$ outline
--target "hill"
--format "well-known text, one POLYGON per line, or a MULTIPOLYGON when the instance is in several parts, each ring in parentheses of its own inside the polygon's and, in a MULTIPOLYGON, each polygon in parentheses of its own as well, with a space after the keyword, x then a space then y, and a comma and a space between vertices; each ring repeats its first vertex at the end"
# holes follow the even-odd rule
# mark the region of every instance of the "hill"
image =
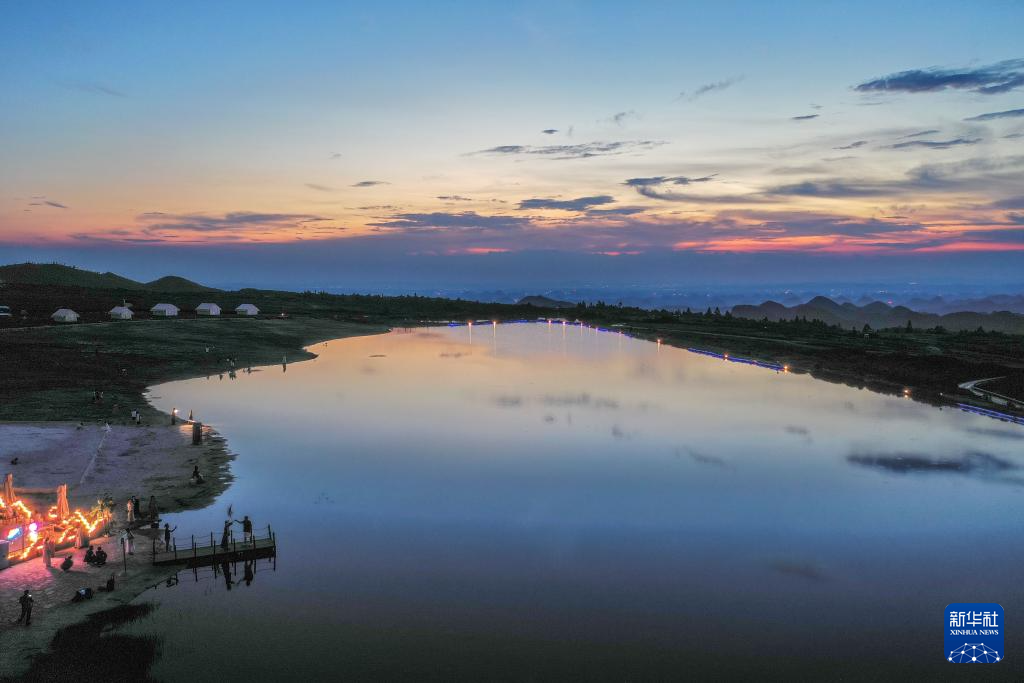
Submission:
POLYGON ((516 305, 528 305, 541 308, 551 308, 555 309, 568 308, 576 308, 575 303, 553 299, 542 295, 530 295, 517 300, 516 305))
POLYGON ((0 282, 9 284, 32 285, 47 285, 71 287, 170 292, 212 291, 210 288, 177 276, 166 276, 148 283, 139 282, 110 272, 100 273, 61 264, 22 263, 0 266, 0 282))
POLYGON ((109 272, 99 273, 59 264, 20 263, 0 267, 0 280, 5 283, 68 286, 117 289, 145 289, 145 284, 109 272))
POLYGON ((221 291, 214 288, 205 286, 200 284, 178 276, 165 276, 145 284, 145 288, 153 291, 164 292, 194 292, 221 291))
POLYGON ((951 331, 972 331, 980 327, 986 330, 1018 334, 1024 333, 1024 316, 1007 311, 984 313, 963 311, 940 314, 916 311, 904 306, 891 306, 877 300, 861 306, 849 302, 840 304, 826 297, 818 296, 805 303, 788 307, 773 301, 767 301, 759 305, 739 305, 732 308, 732 315, 740 318, 775 321, 800 319, 819 320, 830 325, 839 325, 845 328, 862 328, 865 324, 874 329, 903 328, 910 324, 913 328, 928 329, 941 327, 951 331))

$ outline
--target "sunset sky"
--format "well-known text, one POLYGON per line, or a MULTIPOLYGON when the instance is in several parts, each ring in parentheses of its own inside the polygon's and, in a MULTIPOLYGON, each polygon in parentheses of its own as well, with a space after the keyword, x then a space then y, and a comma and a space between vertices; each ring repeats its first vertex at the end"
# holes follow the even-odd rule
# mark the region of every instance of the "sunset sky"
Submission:
POLYGON ((231 277, 244 279, 246 262, 268 268, 275 282, 330 281, 334 268, 432 278, 457 272, 486 281, 488 271, 536 278, 562 261, 574 272, 671 281, 694 263, 745 264, 769 278, 798 277, 793 268, 828 275, 822 264, 844 259, 868 275, 906 268, 937 278, 961 262, 978 273, 989 262, 1009 273, 1024 267, 1024 3, 763 3, 459 2, 437 3, 37 3, 0 5, 0 255, 4 262, 49 259, 152 277, 174 270, 216 281, 219 261, 230 261, 231 277))

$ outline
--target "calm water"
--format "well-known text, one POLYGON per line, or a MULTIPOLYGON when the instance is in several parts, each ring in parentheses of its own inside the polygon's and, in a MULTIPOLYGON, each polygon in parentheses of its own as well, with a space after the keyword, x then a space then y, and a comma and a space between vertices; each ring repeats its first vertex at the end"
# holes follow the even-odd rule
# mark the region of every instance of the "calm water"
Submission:
POLYGON ((223 575, 180 573, 180 584, 147 592, 161 607, 131 632, 158 633, 166 639, 154 675, 169 681, 204 679, 229 663, 236 678, 494 679, 677 678, 696 673, 870 677, 879 672, 917 676, 952 674, 943 657, 943 606, 954 601, 1000 602, 1007 612, 1007 658, 997 672, 1020 675, 1022 592, 1021 496, 1024 491, 1024 427, 631 339, 615 333, 540 323, 412 330, 317 345, 317 360, 223 377, 170 383, 151 390, 157 406, 190 410, 224 434, 237 454, 234 485, 211 510, 172 516, 179 539, 220 528, 228 505, 279 532, 277 569, 261 561, 252 582, 226 587, 223 575))

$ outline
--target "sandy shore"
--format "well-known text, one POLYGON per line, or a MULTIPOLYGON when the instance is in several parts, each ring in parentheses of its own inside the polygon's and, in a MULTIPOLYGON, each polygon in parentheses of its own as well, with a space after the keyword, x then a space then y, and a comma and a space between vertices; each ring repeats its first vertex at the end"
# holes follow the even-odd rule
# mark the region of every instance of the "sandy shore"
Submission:
MULTIPOLYGON (((192 446, 190 425, 167 425, 116 425, 107 430, 103 425, 72 423, 0 423, 0 472, 13 472, 16 490, 38 510, 54 504, 57 484, 68 483, 70 507, 90 508, 108 494, 116 501, 115 527, 124 522, 126 498, 135 494, 145 503, 154 495, 160 512, 172 512, 206 507, 231 483, 229 464, 232 457, 222 438, 206 429, 202 445, 192 446), (198 465, 206 480, 202 487, 189 484, 193 466, 198 465), (9 464, 17 456, 18 464, 9 464)), ((0 570, 0 676, 15 676, 27 670, 32 655, 45 651, 59 628, 80 621, 90 614, 130 601, 146 588, 163 579, 168 571, 151 567, 145 550, 151 543, 144 530, 136 531, 137 554, 129 557, 127 573, 115 537, 103 543, 110 557, 106 568, 96 568, 83 564, 83 550, 61 552, 50 570, 38 558, 0 570), (97 589, 114 571, 118 586, 114 593, 97 593, 93 600, 74 604, 69 600, 77 589, 88 586, 97 589), (19 613, 18 598, 27 587, 35 597, 32 627, 13 625, 19 613), (68 574, 56 567, 70 553, 76 562, 68 574)))

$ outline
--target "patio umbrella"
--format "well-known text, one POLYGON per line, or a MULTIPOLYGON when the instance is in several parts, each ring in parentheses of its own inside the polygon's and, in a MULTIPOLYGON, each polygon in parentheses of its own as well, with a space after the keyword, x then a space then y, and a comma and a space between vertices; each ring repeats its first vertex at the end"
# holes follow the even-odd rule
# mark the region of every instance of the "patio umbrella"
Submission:
POLYGON ((14 492, 13 481, 13 474, 8 473, 5 478, 2 491, 0 491, 0 497, 4 499, 5 504, 10 505, 16 500, 14 492))
POLYGON ((57 489, 57 516, 58 520, 64 520, 70 517, 70 510, 67 498, 67 484, 60 484, 57 489))

